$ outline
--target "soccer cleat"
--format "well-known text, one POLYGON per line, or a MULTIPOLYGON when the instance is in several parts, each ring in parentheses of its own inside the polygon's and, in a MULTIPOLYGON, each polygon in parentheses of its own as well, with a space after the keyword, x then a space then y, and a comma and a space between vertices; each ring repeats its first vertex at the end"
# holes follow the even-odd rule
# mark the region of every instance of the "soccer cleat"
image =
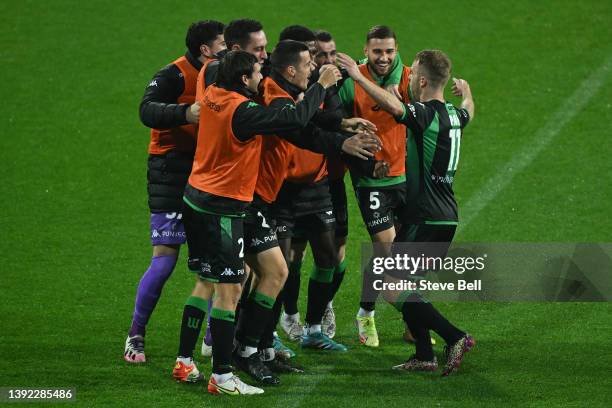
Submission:
POLYGON ((217 383, 211 374, 207 389, 210 394, 219 395, 223 394, 228 395, 250 395, 263 394, 264 390, 263 389, 251 386, 241 381, 238 376, 234 375, 228 380, 222 383, 217 383))
POLYGON ((415 354, 408 359, 408 360, 401 364, 391 367, 395 370, 420 371, 435 371, 438 367, 437 360, 435 356, 432 361, 425 361, 417 359, 415 354))
POLYGON ((259 353, 255 353, 248 357, 242 357, 236 353, 233 353, 233 359, 236 367, 247 373, 254 379, 262 384, 271 385, 276 385, 280 384, 280 379, 274 375, 268 366, 264 365, 264 364, 259 353))
POLYGON ((287 359, 294 357, 295 357, 296 353, 285 345, 284 345, 279 336, 275 334, 273 338, 273 347, 277 355, 281 355, 283 357, 287 359))
POLYGON ((201 380, 203 377, 197 368, 192 359, 190 364, 186 364, 182 362, 177 359, 176 363, 174 367, 172 375, 174 379, 178 382, 182 382, 195 383, 201 380))
POLYGON ((280 320, 280 324, 282 328, 285 332, 289 338, 289 340, 295 342, 300 340, 303 333, 303 327, 299 320, 299 313, 296 319, 289 318, 287 314, 283 312, 280 320))
POLYGON ((447 376, 456 371, 459 367, 462 361, 465 354, 472 349, 475 345, 475 339, 467 333, 459 340, 451 346, 446 346, 444 352, 447 358, 447 360, 444 370, 443 368, 442 376, 447 376))
POLYGON ((272 372, 281 374, 284 373, 303 373, 304 369, 300 367, 292 365, 289 360, 281 357, 277 355, 274 359, 268 361, 264 361, 264 363, 272 372))
POLYGON ((132 337, 128 336, 125 343, 124 356, 124 360, 130 363, 142 363, 146 362, 144 350, 144 336, 137 335, 132 337))
POLYGON ((379 341, 375 323, 374 317, 363 317, 357 316, 356 323, 359 335, 359 339, 362 344, 369 347, 379 347, 379 341))
POLYGON ((307 348, 325 350, 330 351, 347 352, 347 347, 330 339, 329 337, 321 332, 316 332, 314 333, 302 335, 301 348, 307 348))
POLYGON ((332 306, 328 304, 325 310, 322 318, 321 327, 322 332, 327 335, 330 339, 334 337, 336 333, 336 322, 334 310, 332 306))

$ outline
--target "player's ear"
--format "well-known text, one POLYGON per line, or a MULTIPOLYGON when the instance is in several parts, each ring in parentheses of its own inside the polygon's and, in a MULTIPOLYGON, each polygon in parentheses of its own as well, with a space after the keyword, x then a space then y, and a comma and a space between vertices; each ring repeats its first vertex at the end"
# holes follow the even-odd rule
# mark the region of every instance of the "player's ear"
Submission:
POLYGON ((294 66, 291 65, 287 67, 287 72, 290 77, 294 77, 296 73, 296 70, 294 66))
POLYGON ((212 56, 212 50, 205 44, 201 44, 200 47, 200 54, 206 57, 208 57, 212 56))
POLYGON ((368 52, 368 50, 367 43, 364 47, 364 54, 367 58, 368 52))
POLYGON ((245 86, 249 85, 248 84, 249 76, 245 74, 243 74, 241 78, 242 81, 245 86))
POLYGON ((241 50, 241 48, 239 44, 234 44, 231 49, 232 51, 241 50))

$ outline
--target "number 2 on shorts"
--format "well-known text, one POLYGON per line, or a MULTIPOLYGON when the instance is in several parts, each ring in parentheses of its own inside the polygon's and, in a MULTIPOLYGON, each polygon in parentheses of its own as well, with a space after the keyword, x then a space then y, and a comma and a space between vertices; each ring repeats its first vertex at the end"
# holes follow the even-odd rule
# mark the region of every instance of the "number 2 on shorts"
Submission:
POLYGON ((243 238, 239 238, 237 242, 238 242, 239 245, 241 245, 240 253, 239 254, 239 258, 243 258, 244 256, 244 240, 243 238))

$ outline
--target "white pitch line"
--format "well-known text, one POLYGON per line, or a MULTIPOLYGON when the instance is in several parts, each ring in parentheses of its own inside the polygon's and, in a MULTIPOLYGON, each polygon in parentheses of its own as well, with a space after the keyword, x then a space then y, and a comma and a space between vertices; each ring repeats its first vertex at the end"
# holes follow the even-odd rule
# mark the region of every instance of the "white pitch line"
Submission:
POLYGON ((461 214, 458 231, 462 230, 502 191, 510 184, 514 176, 522 172, 551 142, 558 134, 588 103, 599 90, 609 77, 612 63, 612 54, 601 66, 582 82, 572 95, 567 98, 563 104, 535 134, 533 140, 514 156, 508 163, 501 167, 499 172, 486 183, 481 189, 474 193, 468 202, 460 207, 461 214))

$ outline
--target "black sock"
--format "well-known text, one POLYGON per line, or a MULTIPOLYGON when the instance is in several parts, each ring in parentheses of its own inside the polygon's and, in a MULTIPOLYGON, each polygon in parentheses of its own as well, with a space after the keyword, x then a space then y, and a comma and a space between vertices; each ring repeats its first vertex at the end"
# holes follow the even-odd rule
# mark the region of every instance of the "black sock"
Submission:
POLYGON ((242 287, 241 295, 238 302, 235 313, 235 321, 237 322, 239 321, 240 311, 243 306, 247 304, 250 295, 253 272, 252 270, 242 287))
POLYGON ((333 278, 332 283, 329 301, 333 300, 339 289, 344 277, 346 269, 346 260, 343 260, 335 269, 333 278))
POLYGON ((404 322, 406 323, 412 334, 415 340, 416 358, 423 361, 432 361, 434 357, 429 330, 419 322, 418 307, 414 307, 415 303, 409 302, 404 302, 401 310, 404 322))
POLYGON ((298 302, 301 279, 301 272, 302 260, 291 262, 288 267, 289 271, 287 279, 283 290, 284 292, 283 304, 284 304, 285 313, 292 315, 298 313, 298 302))
POLYGON ((192 357, 197 342, 200 334, 202 323, 204 321, 205 313, 207 309, 207 301, 198 297, 190 296, 187 300, 184 307, 181 326, 178 356, 185 357, 192 357))
POLYGON ((360 307, 365 310, 370 311, 375 311, 375 302, 378 296, 379 292, 374 287, 374 281, 381 278, 373 273, 373 259, 371 259, 366 267, 363 272, 361 298, 360 307))
POLYGON ((262 350, 273 347, 274 333, 279 322, 283 304, 282 299, 284 295, 282 290, 279 294, 272 310, 271 317, 268 321, 264 330, 261 337, 258 348, 262 350))
POLYGON ((211 311, 211 317, 210 321, 211 329, 211 333, 213 341, 213 363, 212 372, 215 374, 224 374, 232 372, 231 359, 233 349, 234 327, 235 312, 231 311, 219 309, 213 307, 211 311))
POLYGON ((243 305, 240 317, 238 321, 236 333, 236 338, 242 346, 258 347, 262 334, 272 316, 272 309, 275 303, 275 299, 260 293, 256 290, 254 290, 245 305, 243 305))
POLYGON ((443 338, 447 344, 451 345, 455 343, 466 334, 453 325, 437 311, 431 303, 425 302, 407 302, 412 304, 411 308, 414 308, 414 312, 418 320, 422 326, 431 329, 443 338))
POLYGON ((309 281, 308 289, 307 308, 305 322, 310 325, 316 324, 320 324, 326 307, 327 305, 331 288, 331 283, 321 282, 315 280, 311 278, 309 281))

